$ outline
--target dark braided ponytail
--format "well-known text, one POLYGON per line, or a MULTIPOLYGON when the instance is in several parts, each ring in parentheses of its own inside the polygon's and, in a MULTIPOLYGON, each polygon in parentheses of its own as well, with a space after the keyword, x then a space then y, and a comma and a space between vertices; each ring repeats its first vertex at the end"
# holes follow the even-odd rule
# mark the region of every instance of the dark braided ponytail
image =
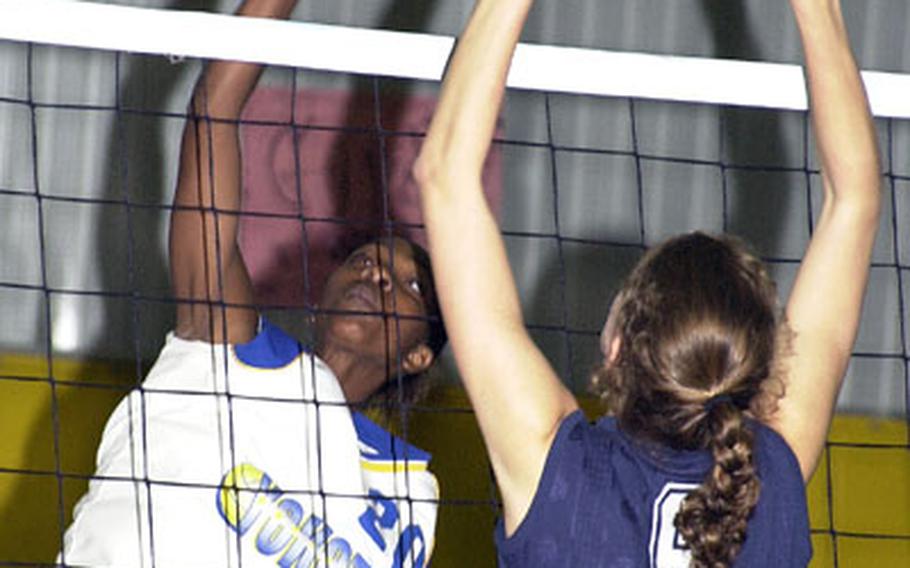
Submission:
POLYGON ((748 519, 758 500, 760 485, 752 460, 753 438, 751 431, 745 425, 742 412, 731 402, 726 401, 709 408, 705 419, 712 437, 709 446, 714 458, 714 465, 702 485, 691 492, 684 501, 675 520, 675 526, 689 546, 692 552, 692 566, 699 568, 717 568, 731 566, 745 539, 748 519))

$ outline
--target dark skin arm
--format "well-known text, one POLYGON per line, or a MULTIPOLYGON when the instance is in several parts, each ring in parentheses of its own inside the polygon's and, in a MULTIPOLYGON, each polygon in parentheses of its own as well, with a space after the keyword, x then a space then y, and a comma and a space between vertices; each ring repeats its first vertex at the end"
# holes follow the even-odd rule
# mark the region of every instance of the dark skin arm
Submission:
MULTIPOLYGON (((261 65, 216 60, 207 66, 194 91, 183 135, 177 186, 170 223, 169 252, 172 287, 178 302, 175 332, 180 338, 222 343, 240 343, 250 340, 255 334, 258 315, 253 305, 253 293, 249 274, 240 252, 237 238, 241 207, 241 156, 237 120, 262 71, 261 65)), ((236 13, 243 16, 287 19, 297 0, 246 0, 236 13)))

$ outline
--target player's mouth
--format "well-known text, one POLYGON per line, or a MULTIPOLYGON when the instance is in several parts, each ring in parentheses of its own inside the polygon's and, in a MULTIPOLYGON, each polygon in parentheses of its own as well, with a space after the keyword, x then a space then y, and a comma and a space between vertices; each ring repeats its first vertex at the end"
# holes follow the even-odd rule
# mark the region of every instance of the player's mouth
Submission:
POLYGON ((377 313, 382 312, 382 303, 377 288, 370 283, 364 282, 357 282, 347 289, 342 297, 342 303, 345 309, 355 311, 377 313))

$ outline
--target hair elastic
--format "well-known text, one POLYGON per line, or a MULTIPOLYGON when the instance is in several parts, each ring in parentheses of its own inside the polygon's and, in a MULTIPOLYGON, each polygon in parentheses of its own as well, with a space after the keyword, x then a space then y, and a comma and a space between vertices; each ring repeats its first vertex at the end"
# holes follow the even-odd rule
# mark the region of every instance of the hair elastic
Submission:
POLYGON ((714 396, 706 400, 704 404, 704 409, 706 413, 710 413, 714 408, 722 404, 727 403, 734 404, 733 397, 729 394, 723 393, 714 396))

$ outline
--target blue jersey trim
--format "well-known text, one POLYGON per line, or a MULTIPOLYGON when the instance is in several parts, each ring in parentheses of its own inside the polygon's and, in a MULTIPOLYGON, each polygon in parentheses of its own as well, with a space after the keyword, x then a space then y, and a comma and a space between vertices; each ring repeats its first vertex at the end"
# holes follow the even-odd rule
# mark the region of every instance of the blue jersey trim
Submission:
POLYGON ((234 351, 239 360, 248 366, 266 369, 276 369, 286 366, 296 359, 304 350, 299 342, 266 319, 262 317, 260 331, 252 340, 246 343, 234 345, 234 351))
POLYGON ((389 432, 372 421, 360 412, 353 412, 352 417, 359 440, 369 447, 368 449, 361 447, 361 457, 371 461, 414 461, 429 462, 431 458, 430 454, 418 448, 407 443, 389 432))

